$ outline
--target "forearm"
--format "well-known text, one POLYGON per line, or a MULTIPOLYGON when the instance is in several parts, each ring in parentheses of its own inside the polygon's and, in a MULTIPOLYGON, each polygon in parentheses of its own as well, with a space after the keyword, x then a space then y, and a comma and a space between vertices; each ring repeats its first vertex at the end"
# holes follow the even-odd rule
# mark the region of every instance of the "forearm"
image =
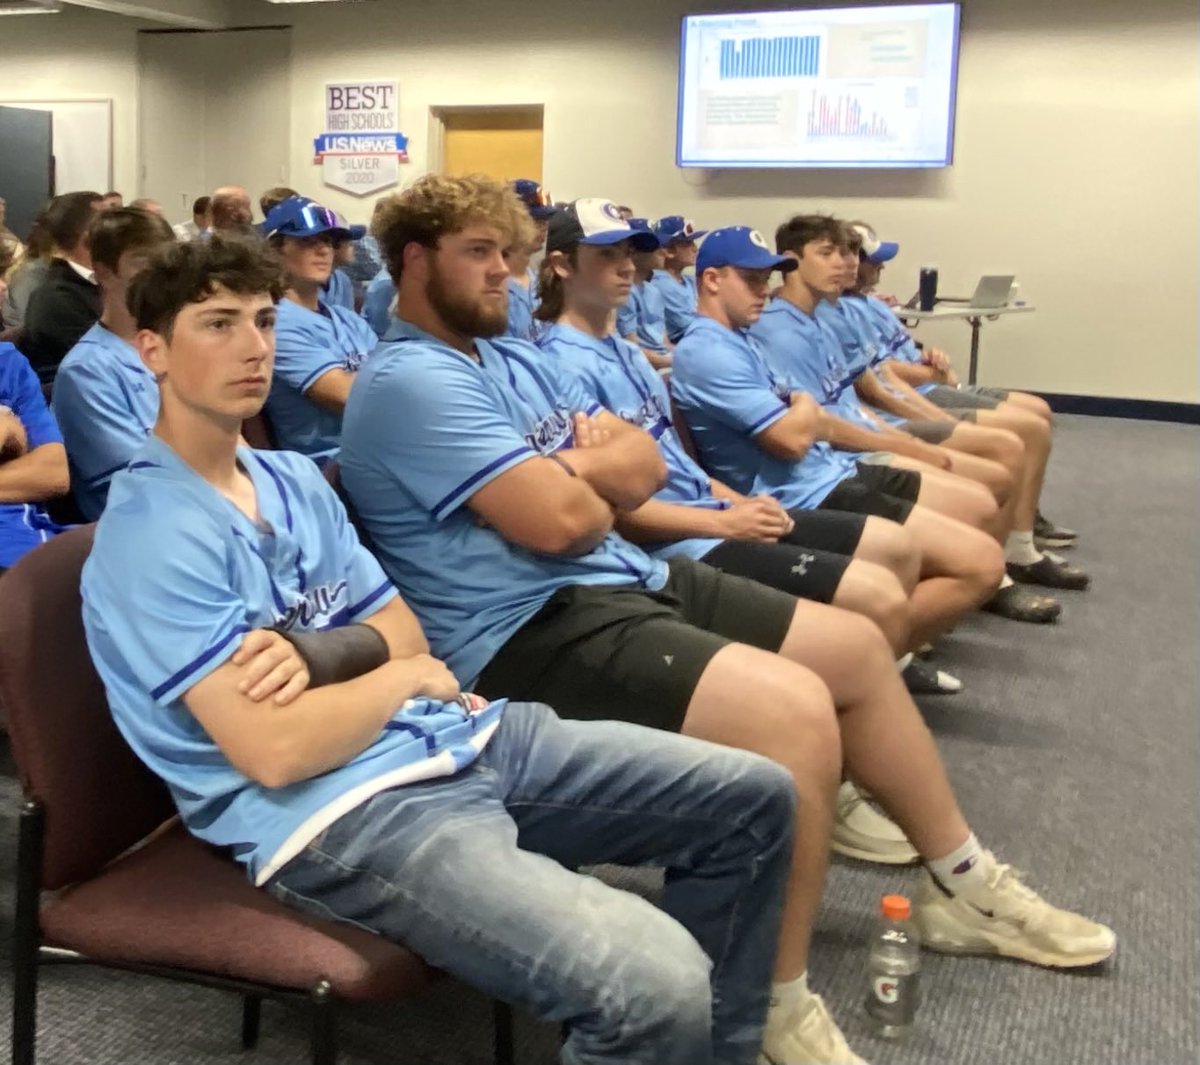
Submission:
POLYGON ((933 366, 923 363, 912 363, 895 360, 889 360, 881 365, 880 371, 885 380, 892 382, 899 381, 915 388, 926 384, 937 383, 939 376, 933 366))
POLYGON ((883 445, 884 430, 876 431, 855 424, 823 410, 818 433, 819 438, 828 442, 839 449, 864 452, 882 450, 890 450, 883 445))
POLYGON ((704 507, 693 507, 668 503, 652 499, 634 510, 618 515, 616 521, 617 531, 628 540, 637 543, 649 543, 672 542, 695 537, 704 538, 725 538, 720 524, 725 511, 704 507))
POLYGON ((43 445, 0 465, 0 503, 32 503, 39 502, 65 494, 69 489, 70 484, 66 453, 62 445, 56 443, 43 445))
POLYGON ((951 415, 928 400, 914 389, 912 385, 898 376, 889 375, 885 378, 891 387, 895 389, 899 396, 900 401, 916 413, 908 416, 923 420, 950 421, 956 420, 951 415))
POLYGON ((889 382, 893 387, 886 387, 872 374, 865 374, 855 385, 857 393, 869 405, 905 419, 923 419, 928 416, 919 408, 909 401, 902 386, 894 382, 889 382))
POLYGON ((647 501, 666 481, 666 466, 654 440, 640 430, 630 428, 629 432, 598 446, 559 452, 560 456, 601 499, 617 510, 633 510, 647 501))

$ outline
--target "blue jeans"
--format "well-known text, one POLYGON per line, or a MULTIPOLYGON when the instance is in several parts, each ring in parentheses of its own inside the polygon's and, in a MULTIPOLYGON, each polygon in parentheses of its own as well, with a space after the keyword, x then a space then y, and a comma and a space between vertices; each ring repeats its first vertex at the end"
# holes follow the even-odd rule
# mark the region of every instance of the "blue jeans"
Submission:
POLYGON ((570 1028, 560 1059, 568 1065, 611 1063, 669 1065, 753 1065, 759 1052, 790 858, 795 797, 792 779, 779 765, 758 756, 624 723, 563 721, 541 703, 514 703, 478 761, 457 775, 382 792, 332 825, 269 882, 266 889, 287 904, 318 916, 351 922, 405 945, 430 963, 489 994, 570 1028), (661 907, 572 871, 582 865, 608 863, 665 866, 667 886, 661 907))

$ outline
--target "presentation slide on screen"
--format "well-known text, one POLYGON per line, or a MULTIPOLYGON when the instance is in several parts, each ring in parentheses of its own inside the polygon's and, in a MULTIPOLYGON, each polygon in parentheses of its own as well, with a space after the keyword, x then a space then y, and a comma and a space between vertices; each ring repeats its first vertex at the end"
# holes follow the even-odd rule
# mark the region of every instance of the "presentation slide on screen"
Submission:
POLYGON ((946 166, 951 156, 958 21, 958 4, 921 5, 686 17, 683 24, 677 161, 683 166, 722 167, 726 166, 777 167, 946 166))

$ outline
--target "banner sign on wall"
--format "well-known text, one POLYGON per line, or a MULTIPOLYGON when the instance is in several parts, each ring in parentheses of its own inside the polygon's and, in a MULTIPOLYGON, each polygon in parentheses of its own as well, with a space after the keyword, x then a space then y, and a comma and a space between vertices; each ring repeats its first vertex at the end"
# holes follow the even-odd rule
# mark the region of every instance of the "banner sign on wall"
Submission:
POLYGON ((314 140, 314 162, 322 165, 324 183, 354 195, 364 196, 399 183, 399 163, 408 161, 407 138, 397 131, 398 84, 394 81, 327 83, 325 91, 326 131, 314 140))

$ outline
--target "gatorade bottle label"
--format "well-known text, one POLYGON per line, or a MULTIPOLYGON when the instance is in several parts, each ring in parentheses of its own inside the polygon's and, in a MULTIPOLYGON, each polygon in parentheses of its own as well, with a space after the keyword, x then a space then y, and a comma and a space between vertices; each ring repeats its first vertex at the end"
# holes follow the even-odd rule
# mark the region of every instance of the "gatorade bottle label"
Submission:
POLYGON ((867 1013, 881 1026, 907 1027, 913 1023, 918 1005, 918 975, 893 975, 883 974, 872 977, 871 991, 866 1004, 867 1013))

